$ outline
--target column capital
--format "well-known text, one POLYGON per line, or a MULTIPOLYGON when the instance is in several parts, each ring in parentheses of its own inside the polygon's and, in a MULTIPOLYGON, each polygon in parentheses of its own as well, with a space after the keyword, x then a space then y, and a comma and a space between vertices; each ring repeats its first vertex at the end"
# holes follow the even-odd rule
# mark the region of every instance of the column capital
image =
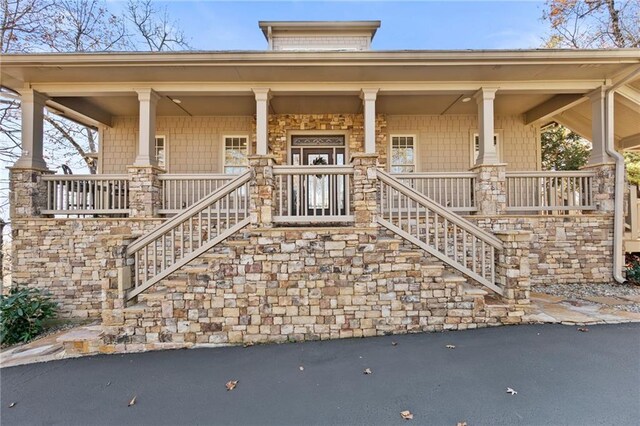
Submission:
POLYGON ((587 97, 593 102, 603 101, 606 95, 606 88, 605 86, 601 86, 586 94, 587 97))
POLYGON ((30 88, 27 88, 19 90, 20 97, 22 102, 32 102, 35 104, 44 106, 46 101, 50 98, 47 96, 30 88))
POLYGON ((363 88, 362 90, 361 88, 360 98, 364 101, 375 101, 377 97, 377 93, 379 92, 379 88, 363 88))
POLYGON ((142 101, 146 101, 154 103, 158 103, 156 102, 162 97, 157 92, 150 88, 146 88, 142 89, 135 89, 135 90, 138 95, 138 100, 142 102, 142 101))
POLYGON ((252 88, 252 90, 255 96, 255 100, 258 101, 268 101, 271 99, 272 95, 269 88, 252 88))
POLYGON ((472 96, 477 100, 475 101, 480 102, 484 100, 494 100, 495 98, 496 92, 498 91, 498 87, 482 87, 472 96))

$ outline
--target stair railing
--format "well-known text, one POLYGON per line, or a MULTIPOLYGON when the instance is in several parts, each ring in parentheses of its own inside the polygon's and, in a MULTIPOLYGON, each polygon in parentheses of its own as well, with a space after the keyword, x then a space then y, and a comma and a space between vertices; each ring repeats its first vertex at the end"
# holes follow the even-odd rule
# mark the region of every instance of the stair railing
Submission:
POLYGON ((127 293, 127 300, 133 298, 211 248, 242 229, 249 224, 249 182, 251 178, 251 172, 247 171, 165 222, 152 231, 132 243, 127 250, 127 255, 134 257, 132 282, 133 288, 127 293))
POLYGON ((416 245, 502 296, 503 290, 496 282, 496 262, 503 247, 502 243, 498 238, 461 217, 441 205, 408 187, 384 171, 378 170, 379 191, 380 197, 378 223, 416 245))

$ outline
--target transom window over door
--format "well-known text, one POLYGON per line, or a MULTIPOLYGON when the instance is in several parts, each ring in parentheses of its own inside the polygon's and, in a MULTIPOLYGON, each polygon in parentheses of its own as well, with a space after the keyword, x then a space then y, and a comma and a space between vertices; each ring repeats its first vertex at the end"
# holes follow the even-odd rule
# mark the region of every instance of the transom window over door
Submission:
POLYGON ((224 136, 224 174, 240 174, 245 171, 248 165, 248 136, 224 136))
POLYGON ((397 136, 391 136, 391 158, 390 169, 391 173, 411 173, 415 171, 415 137, 411 135, 399 135, 397 136))

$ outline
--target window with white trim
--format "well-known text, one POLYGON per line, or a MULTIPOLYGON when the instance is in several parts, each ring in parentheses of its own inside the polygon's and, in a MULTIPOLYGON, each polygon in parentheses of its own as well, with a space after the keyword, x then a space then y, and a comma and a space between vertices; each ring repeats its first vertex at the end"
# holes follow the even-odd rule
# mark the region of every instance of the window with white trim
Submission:
MULTIPOLYGON (((472 166, 476 164, 479 154, 479 134, 474 132, 472 140, 472 166)), ((501 161, 501 154, 500 137, 499 133, 494 133, 494 145, 498 159, 498 161, 501 161)))
POLYGON ((239 174, 245 171, 248 165, 248 137, 244 136, 224 136, 224 174, 239 174))
POLYGON ((166 136, 157 135, 155 138, 155 154, 159 168, 166 168, 166 136))
POLYGON ((395 136, 391 135, 391 144, 390 169, 391 173, 411 173, 415 171, 415 137, 410 135, 399 135, 395 136))

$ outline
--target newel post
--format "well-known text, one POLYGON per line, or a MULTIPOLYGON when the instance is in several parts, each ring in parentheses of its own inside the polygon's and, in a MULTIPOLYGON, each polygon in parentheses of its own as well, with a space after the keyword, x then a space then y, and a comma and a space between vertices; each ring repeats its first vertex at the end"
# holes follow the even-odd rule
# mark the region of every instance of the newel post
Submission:
POLYGON ((500 287, 504 289, 504 296, 510 304, 521 305, 530 305, 530 290, 531 286, 530 277, 530 268, 529 257, 532 232, 527 230, 510 230, 508 231, 494 231, 494 234, 503 242, 503 250, 500 254, 497 263, 496 273, 500 283, 500 287))
POLYGON ((507 199, 506 190, 506 164, 481 164, 475 166, 470 170, 477 173, 474 188, 475 203, 477 207, 477 215, 500 215, 506 212, 507 199))
POLYGON ((248 158, 251 171, 250 196, 250 210, 251 226, 259 228, 269 228, 273 226, 273 217, 275 213, 275 183, 273 169, 275 162, 275 157, 270 155, 253 155, 248 158))
POLYGON ((377 166, 378 154, 358 153, 352 155, 351 160, 354 169, 354 173, 352 181, 352 201, 355 226, 360 227, 378 227, 376 217, 378 206, 378 189, 377 166))

